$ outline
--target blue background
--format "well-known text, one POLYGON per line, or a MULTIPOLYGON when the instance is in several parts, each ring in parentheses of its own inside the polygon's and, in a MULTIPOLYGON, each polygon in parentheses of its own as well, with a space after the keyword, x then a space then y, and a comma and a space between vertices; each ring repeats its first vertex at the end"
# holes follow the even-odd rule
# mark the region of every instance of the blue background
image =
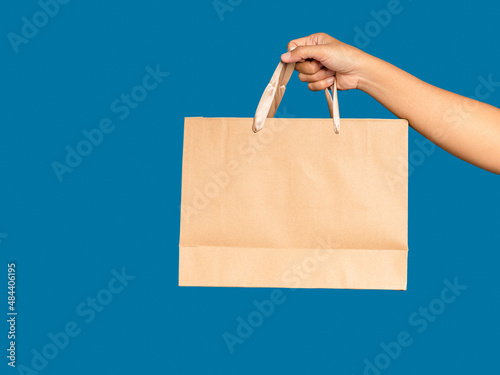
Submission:
MULTIPOLYGON (((497 175, 480 170, 438 149, 414 170, 409 179, 409 274, 407 291, 285 290, 286 301, 230 355, 222 337, 224 332, 235 334, 238 316, 245 318, 255 309, 251 301, 268 299, 271 289, 205 288, 181 288, 177 287, 183 117, 252 117, 260 96, 289 40, 321 31, 353 44, 356 26, 363 29, 374 18, 370 12, 387 8, 387 1, 242 1, 220 18, 210 0, 193 2, 148 0, 134 2, 70 1, 16 53, 7 37, 8 32, 21 33, 22 17, 32 18, 40 8, 36 1, 3 2, 0 14, 0 177, 0 267, 3 312, 7 309, 7 262, 17 261, 17 364, 31 367, 32 349, 40 351, 49 341, 47 334, 62 331, 67 322, 75 321, 82 330, 40 374, 206 374, 286 373, 295 374, 362 374, 365 358, 372 360, 381 352, 380 343, 395 340, 400 331, 409 331, 414 340, 381 374, 457 373, 493 373, 498 368, 500 305, 498 288, 500 183, 497 175), (96 128, 103 117, 111 118, 117 128, 59 183, 50 163, 64 161, 67 146, 75 147, 83 139, 82 130, 96 128), (408 316, 440 295, 445 278, 469 286, 422 334, 409 324, 408 316), (123 122, 110 109, 110 103, 142 82, 147 65, 170 73, 123 122), (123 269, 136 278, 87 325, 75 307, 107 286, 113 269, 123 269)), ((428 82, 466 96, 473 96, 481 75, 500 81, 499 5, 488 1, 458 1, 404 0, 403 11, 392 18, 363 50, 389 61, 428 82)), ((299 117, 326 117, 323 93, 312 93, 294 75, 282 104, 289 114, 299 117)), ((363 92, 340 92, 341 117, 394 118, 392 114, 363 92)), ((1 374, 18 373, 6 365, 7 325, 4 321, 0 342, 2 346, 1 374)), ((411 129, 409 143, 410 155, 421 136, 411 129)), ((500 89, 489 96, 488 103, 500 106, 500 89)))

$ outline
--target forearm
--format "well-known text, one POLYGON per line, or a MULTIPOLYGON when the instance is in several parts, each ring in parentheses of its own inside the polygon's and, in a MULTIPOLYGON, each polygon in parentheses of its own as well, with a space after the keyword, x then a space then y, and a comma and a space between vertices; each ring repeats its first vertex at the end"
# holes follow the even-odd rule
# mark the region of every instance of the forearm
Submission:
POLYGON ((384 61, 368 55, 363 56, 364 66, 358 85, 358 88, 372 96, 398 117, 408 119, 411 127, 447 151, 464 160, 495 173, 500 173, 500 109, 441 89, 426 83, 396 67, 384 61))

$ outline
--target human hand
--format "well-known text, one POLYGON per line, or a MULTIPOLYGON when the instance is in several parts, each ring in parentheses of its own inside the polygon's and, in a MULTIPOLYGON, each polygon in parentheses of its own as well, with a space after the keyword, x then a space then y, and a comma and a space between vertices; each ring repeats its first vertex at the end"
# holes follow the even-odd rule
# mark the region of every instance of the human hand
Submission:
POLYGON ((324 33, 317 33, 306 37, 293 40, 288 43, 288 50, 294 49, 282 55, 281 60, 286 63, 296 62, 295 70, 299 72, 299 79, 304 82, 308 82, 309 89, 313 91, 321 91, 331 86, 336 78, 337 82, 337 88, 340 90, 346 90, 359 88, 359 83, 363 76, 363 67, 371 56, 354 47, 344 43, 324 33))

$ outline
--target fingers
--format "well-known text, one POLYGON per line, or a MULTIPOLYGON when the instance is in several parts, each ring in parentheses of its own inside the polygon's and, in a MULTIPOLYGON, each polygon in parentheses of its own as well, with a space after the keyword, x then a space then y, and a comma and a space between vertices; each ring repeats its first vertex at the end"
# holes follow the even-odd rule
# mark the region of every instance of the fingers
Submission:
POLYGON ((304 37, 302 38, 296 39, 289 42, 287 46, 287 51, 289 51, 292 49, 296 48, 296 47, 310 44, 308 41, 309 37, 304 37))
POLYGON ((308 82, 309 89, 313 91, 318 91, 326 89, 333 85, 335 79, 334 72, 324 68, 323 62, 328 62, 329 54, 327 43, 333 44, 339 41, 326 34, 322 33, 317 33, 306 37, 295 39, 289 42, 287 48, 289 52, 282 55, 281 60, 285 63, 296 63, 295 68, 299 73, 299 79, 304 82, 308 82))
POLYGON ((328 88, 333 85, 335 78, 334 76, 331 76, 327 78, 319 81, 308 83, 308 88, 312 91, 320 91, 325 89, 328 88))
POLYGON ((296 71, 300 73, 309 74, 314 74, 321 70, 323 66, 321 63, 315 60, 310 60, 312 61, 307 61, 300 63, 296 63, 295 68, 296 71))
POLYGON ((317 72, 317 73, 313 74, 309 74, 299 73, 299 79, 303 82, 309 82, 311 83, 323 80, 328 78, 334 75, 336 73, 332 71, 326 69, 322 69, 317 72))
POLYGON ((328 43, 329 42, 334 39, 330 36, 324 33, 316 33, 306 37, 295 39, 289 42, 287 46, 288 51, 295 47, 302 46, 306 45, 307 46, 322 44, 328 43))
POLYGON ((316 45, 314 46, 299 46, 293 50, 282 55, 281 58, 283 62, 288 63, 299 62, 303 62, 307 59, 312 59, 316 60, 320 62, 325 60, 327 57, 327 47, 324 45, 316 45))

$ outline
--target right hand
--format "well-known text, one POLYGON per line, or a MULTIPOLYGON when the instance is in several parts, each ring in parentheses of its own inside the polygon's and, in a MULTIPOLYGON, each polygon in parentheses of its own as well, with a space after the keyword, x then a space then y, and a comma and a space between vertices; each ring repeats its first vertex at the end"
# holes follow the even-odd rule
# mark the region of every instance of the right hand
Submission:
POLYGON ((362 66, 369 55, 354 47, 344 43, 324 33, 317 33, 306 37, 293 40, 288 43, 288 50, 294 48, 293 51, 285 53, 281 57, 282 61, 286 63, 296 62, 295 68, 299 73, 299 79, 304 82, 308 82, 309 89, 313 91, 320 91, 331 86, 336 78, 337 82, 337 88, 340 90, 358 89, 359 82, 362 77, 362 66))

